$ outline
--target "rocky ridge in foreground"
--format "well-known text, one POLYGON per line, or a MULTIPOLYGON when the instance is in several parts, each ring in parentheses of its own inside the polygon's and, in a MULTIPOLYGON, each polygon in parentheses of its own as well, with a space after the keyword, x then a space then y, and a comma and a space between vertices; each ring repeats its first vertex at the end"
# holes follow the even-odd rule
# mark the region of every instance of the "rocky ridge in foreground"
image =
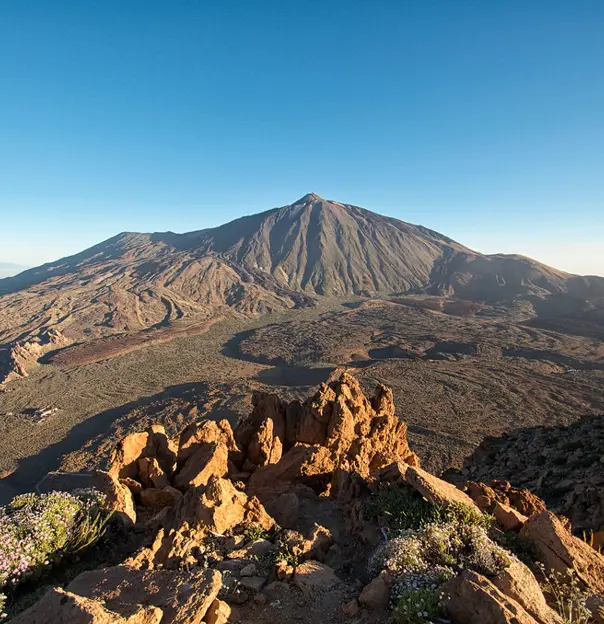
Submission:
POLYGON ((601 597, 604 593, 604 557, 576 536, 533 494, 507 486, 506 497, 490 500, 482 483, 466 492, 422 470, 406 439, 406 426, 396 416, 390 390, 380 385, 369 400, 353 377, 345 374, 325 384, 306 402, 284 402, 274 395, 256 393, 253 412, 233 430, 227 421, 200 420, 186 428, 177 440, 170 440, 160 426, 128 436, 117 444, 108 472, 51 474, 39 484, 40 491, 94 487, 105 492, 126 537, 139 536, 141 546, 119 565, 89 570, 50 591, 38 602, 11 620, 14 624, 80 622, 248 624, 417 622, 561 624, 545 581, 525 555, 530 554, 564 577, 572 569, 584 610, 592 609, 591 621, 603 622, 601 597), (480 511, 488 506, 495 520, 480 511))

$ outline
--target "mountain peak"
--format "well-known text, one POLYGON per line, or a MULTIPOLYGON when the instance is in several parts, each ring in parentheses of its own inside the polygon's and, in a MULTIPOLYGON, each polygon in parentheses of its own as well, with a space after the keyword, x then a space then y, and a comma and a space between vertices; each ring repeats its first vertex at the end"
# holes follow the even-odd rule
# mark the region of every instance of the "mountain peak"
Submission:
POLYGON ((294 203, 296 204, 313 202, 320 201, 325 201, 324 199, 317 194, 312 192, 305 195, 297 201, 294 203))

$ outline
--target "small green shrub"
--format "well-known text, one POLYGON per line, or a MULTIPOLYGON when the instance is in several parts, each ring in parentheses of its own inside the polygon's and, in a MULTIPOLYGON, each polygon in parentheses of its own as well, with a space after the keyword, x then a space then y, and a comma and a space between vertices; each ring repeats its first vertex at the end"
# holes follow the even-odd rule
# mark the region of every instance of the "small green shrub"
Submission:
POLYGON ((394 612, 394 619, 397 624, 424 624, 434 618, 444 615, 444 608, 441 591, 438 587, 429 586, 431 587, 410 588, 403 591, 398 599, 394 612))
POLYGON ((296 552, 287 545, 283 544, 282 543, 275 557, 275 563, 283 562, 295 568, 297 568, 303 561, 302 555, 296 552))
POLYGON ((6 597, 4 594, 0 593, 0 621, 4 619, 7 615, 4 611, 4 608, 6 604, 6 597))
POLYGON ((395 533, 415 529, 419 529, 429 524, 456 523, 482 527, 488 530, 493 526, 494 520, 492 516, 484 514, 468 505, 458 502, 441 505, 432 504, 408 489, 393 486, 368 499, 365 508, 365 515, 369 520, 382 518, 387 520, 390 530, 395 533))
POLYGON ((566 575, 552 570, 548 572, 543 564, 539 562, 538 566, 542 573, 543 578, 542 585, 544 591, 547 595, 565 624, 589 624, 592 615, 590 610, 586 606, 588 595, 582 588, 573 569, 568 569, 566 575))
POLYGON ((270 538, 270 532, 266 530, 259 525, 250 525, 246 527, 243 533, 244 538, 245 542, 248 542, 262 540, 266 540, 270 538))
POLYGON ((385 518, 393 531, 403 531, 411 529, 416 529, 435 521, 435 507, 420 497, 401 488, 391 487, 368 499, 365 508, 365 516, 369 519, 385 518))
POLYGON ((65 552, 69 554, 74 554, 86 549, 98 541, 105 533, 113 512, 109 512, 98 507, 91 507, 87 512, 80 515, 73 530, 67 541, 65 548, 65 552))
POLYGON ((448 523, 456 523, 471 526, 478 526, 488 531, 493 527, 495 520, 493 516, 488 514, 483 513, 476 509, 468 505, 461 502, 456 502, 441 506, 436 506, 437 521, 448 523))

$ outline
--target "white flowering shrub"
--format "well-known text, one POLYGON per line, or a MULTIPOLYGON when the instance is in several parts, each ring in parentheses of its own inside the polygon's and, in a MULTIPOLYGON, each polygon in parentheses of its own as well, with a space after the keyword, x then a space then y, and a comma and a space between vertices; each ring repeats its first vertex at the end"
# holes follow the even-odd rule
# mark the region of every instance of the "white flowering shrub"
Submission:
MULTIPOLYGON (((40 495, 31 493, 15 497, 8 505, 0 508, 0 592, 5 588, 10 589, 24 580, 40 573, 67 554, 77 552, 90 545, 100 538, 104 533, 111 514, 106 508, 106 496, 94 490, 81 490, 73 493, 55 492, 40 495)), ((7 598, 0 594, 0 605, 7 598)))
POLYGON ((485 529, 479 526, 454 523, 428 524, 420 530, 409 530, 399 537, 387 542, 378 549, 370 561, 370 569, 374 574, 385 568, 396 576, 414 573, 429 573, 434 570, 450 570, 452 574, 456 574, 467 567, 487 576, 493 576, 511 564, 510 555, 490 539, 485 529))
POLYGON ((397 621, 403 624, 410 624, 438 616, 443 608, 441 593, 441 586, 465 569, 470 569, 486 576, 495 576, 511 563, 511 555, 491 540, 485 528, 476 524, 466 524, 459 522, 430 523, 419 529, 403 531, 400 536, 385 543, 376 552, 370 561, 370 572, 374 575, 386 569, 392 577, 391 598, 397 621))

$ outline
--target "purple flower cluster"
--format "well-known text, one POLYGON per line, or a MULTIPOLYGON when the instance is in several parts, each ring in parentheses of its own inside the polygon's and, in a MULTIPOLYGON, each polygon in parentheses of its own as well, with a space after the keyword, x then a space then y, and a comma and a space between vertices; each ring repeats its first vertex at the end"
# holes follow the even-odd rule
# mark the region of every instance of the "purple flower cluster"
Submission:
POLYGON ((54 492, 40 495, 31 493, 15 497, 8 505, 0 508, 0 591, 4 586, 12 587, 60 559, 78 527, 78 521, 94 509, 104 505, 105 497, 101 493, 91 490, 72 492, 54 492))

